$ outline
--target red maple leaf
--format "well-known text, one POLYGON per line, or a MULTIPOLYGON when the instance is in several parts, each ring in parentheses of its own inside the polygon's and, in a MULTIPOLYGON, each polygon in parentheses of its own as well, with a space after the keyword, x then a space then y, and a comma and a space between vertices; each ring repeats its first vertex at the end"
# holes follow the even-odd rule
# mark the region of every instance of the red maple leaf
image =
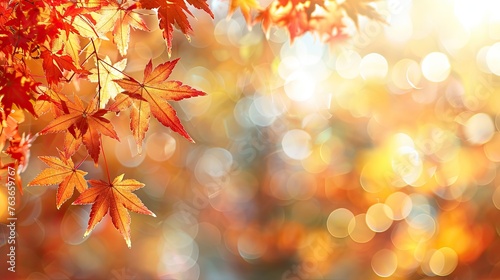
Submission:
POLYGON ((198 9, 202 10, 209 14, 213 18, 215 18, 206 1, 207 0, 173 0, 169 1, 157 0, 139 0, 140 6, 146 9, 157 9, 159 23, 159 27, 163 30, 163 36, 167 42, 168 53, 170 57, 171 52, 173 35, 174 25, 175 25, 180 29, 183 34, 187 35, 191 33, 192 28, 188 20, 187 14, 194 16, 187 7, 186 2, 198 9))
POLYGON ((31 134, 25 135, 24 132, 22 136, 16 135, 11 141, 10 139, 10 144, 5 153, 9 155, 13 159, 17 161, 20 172, 24 172, 26 169, 29 161, 30 153, 30 149, 32 142, 36 139, 37 135, 32 136, 31 134))
POLYGON ((33 100, 32 93, 36 92, 36 88, 39 83, 34 81, 26 68, 20 65, 6 66, 0 65, 0 92, 1 104, 6 116, 10 114, 14 105, 21 109, 24 109, 31 113, 33 116, 37 116, 32 103, 33 100))
POLYGON ((8 5, 7 1, 3 1, 1 2, 0 3, 0 25, 5 25, 5 24, 9 19, 11 15, 12 11, 11 7, 8 5))
POLYGON ((43 60, 42 64, 44 69, 47 81, 50 84, 55 84, 59 82, 63 77, 62 71, 65 70, 72 71, 76 73, 83 73, 88 72, 81 69, 77 69, 74 63, 72 58, 68 55, 64 55, 60 54, 55 54, 48 50, 42 50, 41 53, 41 57, 43 60))
POLYGON ((10 1, 8 9, 12 9, 12 12, 9 14, 10 18, 0 27, 0 47, 4 52, 13 54, 17 51, 27 53, 36 45, 42 44, 45 42, 47 35, 46 27, 44 23, 40 21, 40 16, 42 9, 39 8, 44 6, 43 2, 39 0, 32 1, 10 1))
POLYGON ((82 141, 97 166, 100 151, 101 141, 101 134, 119 140, 113 126, 108 119, 103 117, 109 110, 99 109, 95 98, 86 108, 79 98, 75 95, 75 102, 62 102, 65 113, 58 117, 47 125, 39 134, 63 132, 71 133, 73 138, 77 143, 73 143, 71 147, 65 140, 65 154, 68 158, 76 151, 75 147, 79 147, 82 141))
POLYGON ((0 110, 0 151, 2 151, 7 141, 10 140, 19 135, 18 132, 18 124, 24 121, 24 115, 22 110, 17 110, 8 116, 7 116, 3 110, 0 110))
POLYGON ((131 121, 130 126, 140 152, 143 140, 148 129, 150 116, 151 113, 165 126, 169 127, 190 141, 194 142, 183 127, 174 110, 168 101, 177 101, 196 96, 205 95, 204 92, 194 89, 177 81, 167 81, 178 60, 168 61, 159 65, 154 70, 152 60, 145 66, 143 82, 140 82, 132 78, 126 78, 114 81, 126 91, 124 93, 130 96, 133 100, 131 106, 131 121))

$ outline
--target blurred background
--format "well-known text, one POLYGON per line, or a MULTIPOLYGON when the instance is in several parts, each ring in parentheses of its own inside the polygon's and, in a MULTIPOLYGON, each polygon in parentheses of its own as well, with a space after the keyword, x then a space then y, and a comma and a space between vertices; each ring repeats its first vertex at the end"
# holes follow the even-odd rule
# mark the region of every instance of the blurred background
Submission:
MULTIPOLYGON (((152 58, 155 65, 174 58, 181 58, 171 77, 206 92, 206 96, 173 103, 186 129, 196 142, 192 144, 152 119, 142 154, 138 154, 126 113, 111 118, 122 142, 104 138, 104 145, 112 177, 124 173, 126 178, 134 178, 147 185, 135 192, 149 209, 156 213, 156 218, 132 213, 132 249, 128 247, 107 216, 88 237, 83 238, 91 206, 72 206, 69 202, 55 210, 55 187, 25 187, 24 196, 17 196, 17 279, 185 279, 189 280, 278 279, 421 279, 439 277, 450 279, 500 279, 500 168, 500 1, 438 1, 424 0, 380 1, 376 9, 387 19, 388 24, 363 19, 347 40, 324 44, 310 34, 296 38, 292 45, 285 30, 272 29, 267 40, 259 25, 249 30, 239 11, 227 20, 228 1, 214 0, 209 2, 215 15, 215 21, 205 14, 193 12, 197 19, 192 21, 194 32, 190 42, 177 31, 170 59, 154 16, 145 17, 151 32, 132 31, 126 72, 140 79, 146 63, 152 58)), ((55 147, 62 145, 62 135, 39 136, 32 146, 30 165, 22 177, 25 184, 46 167, 36 156, 57 154, 55 147)), ((85 178, 102 179, 105 175, 102 165, 96 169, 91 161, 85 161, 80 169, 90 172, 85 178)), ((42 129, 52 116, 46 116, 38 123, 23 122, 19 130, 35 133, 42 129)), ((122 60, 111 43, 102 47, 113 63, 122 60)), ((96 85, 84 81, 78 86, 83 94, 94 95, 96 85)), ((4 225, 0 230, 2 245, 9 231, 4 225)), ((77 162, 86 156, 83 147, 73 160, 77 162)), ((0 272, 3 278, 14 277, 3 268, 0 272)), ((6 207, 0 207, 0 217, 6 217, 6 207)), ((2 189, 2 201, 6 201, 6 191, 2 189)), ((6 246, 2 246, 0 252, 6 255, 6 246)))

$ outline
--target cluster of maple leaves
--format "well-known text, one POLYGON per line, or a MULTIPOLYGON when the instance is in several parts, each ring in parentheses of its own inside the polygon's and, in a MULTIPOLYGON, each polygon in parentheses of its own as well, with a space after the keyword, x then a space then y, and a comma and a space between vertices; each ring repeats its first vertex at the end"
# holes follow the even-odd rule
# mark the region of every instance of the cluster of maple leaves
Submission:
POLYGON ((375 9, 371 4, 378 0, 345 0, 341 1, 327 0, 273 0, 264 9, 257 0, 231 0, 229 11, 230 15, 239 7, 248 25, 251 26, 260 23, 263 30, 268 38, 271 27, 286 28, 289 34, 290 39, 293 43, 294 38, 301 36, 308 32, 314 33, 324 42, 334 42, 342 40, 350 36, 345 32, 346 26, 345 17, 349 17, 357 27, 359 14, 374 20, 385 22, 383 18, 375 9))
MULTIPOLYGON (((120 140, 107 114, 129 111, 130 127, 140 153, 152 114, 160 123, 192 141, 169 102, 206 94, 178 81, 168 80, 178 60, 167 61, 154 67, 151 59, 145 67, 143 81, 138 81, 124 72, 127 62, 126 58, 113 63, 108 56, 101 56, 99 49, 102 41, 111 36, 119 54, 124 58, 127 54, 131 28, 146 31, 150 30, 143 19, 146 15, 156 14, 170 57, 175 26, 187 36, 193 31, 188 16, 193 16, 187 4, 214 17, 206 0, 141 0, 137 1, 87 0, 11 0, 0 2, 0 120, 1 124, 0 149, 11 158, 11 162, 0 161, 0 169, 6 171, 9 166, 17 169, 16 183, 22 194, 22 183, 19 175, 27 168, 30 146, 37 136, 52 133, 64 133, 64 146, 57 150, 58 156, 42 156, 38 158, 49 166, 31 181, 28 186, 58 185, 56 203, 57 209, 73 196, 75 188, 80 194, 72 204, 92 204, 86 236, 107 213, 130 247, 130 218, 128 210, 154 216, 133 192, 145 185, 133 179, 124 179, 123 173, 112 180, 109 171, 107 181, 86 179, 87 172, 79 169, 81 162, 75 165, 72 158, 83 145, 96 166, 100 161, 102 135, 120 140), (45 114, 52 114, 54 119, 36 135, 20 134, 18 125, 24 121, 24 111, 36 118, 45 114), (62 91, 62 85, 71 81, 76 82, 84 78, 96 84, 96 95, 89 100, 62 91), (43 77, 33 72, 30 65, 42 65, 43 77)), ((256 0, 230 0, 229 15, 239 8, 248 24, 253 25, 259 22, 266 33, 274 26, 287 28, 292 39, 312 30, 327 40, 341 35, 343 12, 356 21, 358 14, 381 20, 369 3, 374 0, 347 0, 340 4, 335 1, 303 0, 275 0, 266 8, 261 8, 256 0)))

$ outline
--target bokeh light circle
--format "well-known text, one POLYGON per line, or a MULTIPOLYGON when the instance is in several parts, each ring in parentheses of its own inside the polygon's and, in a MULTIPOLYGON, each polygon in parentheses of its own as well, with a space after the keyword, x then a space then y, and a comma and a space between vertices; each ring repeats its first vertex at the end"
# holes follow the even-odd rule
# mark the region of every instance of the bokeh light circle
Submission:
POLYGON ((456 252, 452 249, 448 247, 444 247, 435 251, 432 255, 429 260, 429 266, 431 270, 435 275, 442 276, 446 276, 450 274, 454 271, 457 266, 458 262, 458 256, 456 252))
POLYGON ((388 63, 384 56, 377 53, 370 53, 362 58, 360 65, 360 74, 364 80, 371 79, 383 79, 386 77, 388 70, 388 63))
POLYGON ((253 230, 249 230, 240 236, 237 243, 239 253, 244 259, 248 260, 252 260, 260 258, 264 254, 267 249, 267 244, 262 239, 257 231, 253 230))
POLYGON ((233 157, 231 153, 227 150, 222 148, 210 148, 205 150, 201 157, 199 158, 195 167, 194 174, 199 183, 205 184, 213 182, 215 178, 222 178, 227 175, 230 171, 231 167, 233 163, 233 157))
POLYGON ((495 126, 491 117, 484 113, 477 113, 471 117, 466 121, 464 129, 464 133, 466 138, 469 143, 479 145, 483 144, 487 142, 492 138, 495 131, 495 126))
POLYGON ((403 146, 398 149, 392 159, 392 167, 394 171, 406 184, 411 185, 417 181, 421 175, 423 171, 423 163, 419 154, 413 147, 403 146))
POLYGON ((391 208, 383 203, 376 203, 369 207, 366 213, 366 223, 371 230, 375 232, 384 232, 392 225, 394 216, 391 208))
POLYGON ((402 192, 395 192, 390 195, 389 195, 385 201, 385 204, 389 207, 390 207, 393 213, 393 219, 396 220, 401 220, 407 217, 411 211, 412 207, 412 202, 410 197, 406 194, 402 192))
POLYGON ((373 255, 371 262, 371 266, 373 270, 378 276, 383 277, 389 277, 393 275, 396 270, 398 266, 398 259, 396 253, 388 249, 382 249, 373 255))
POLYGON ((291 100, 298 101, 305 101, 309 99, 314 95, 316 86, 316 82, 314 78, 307 72, 301 70, 297 70, 287 77, 284 87, 286 94, 291 100))
POLYGON ((425 213, 421 213, 414 216, 408 216, 407 221, 410 226, 411 230, 409 230, 409 234, 411 238, 415 241, 423 242, 432 238, 436 234, 437 228, 436 222, 434 218, 430 215, 425 213))
POLYGON ((500 210, 500 187, 497 187, 493 193, 492 198, 493 204, 494 204, 496 208, 500 210))
POLYGON ((422 78, 422 73, 419 65, 416 61, 406 58, 399 61, 392 66, 391 75, 392 81, 396 87, 402 90, 418 89, 418 86, 422 78))
POLYGON ((176 140, 169 134, 162 132, 157 132, 148 137, 146 141, 146 150, 148 157, 154 160, 159 162, 168 160, 174 153, 176 149, 176 140))
POLYGON ((349 231, 349 224, 354 217, 353 213, 349 210, 345 208, 338 208, 330 213, 327 220, 327 227, 330 234, 335 237, 339 238, 343 238, 349 236, 350 232, 349 231))
POLYGON ((494 74, 498 76, 500 76, 500 43, 496 43, 487 49, 486 58, 486 63, 489 70, 490 71, 494 74))
POLYGON ((282 142, 282 147, 285 154, 289 157, 293 159, 300 160, 304 159, 310 155, 312 151, 312 140, 310 135, 306 131, 298 129, 293 129, 286 132, 283 137, 282 142))
POLYGON ((449 75, 451 70, 451 66, 448 58, 445 53, 437 52, 432 52, 425 56, 421 63, 421 67, 424 77, 428 80, 432 82, 441 82, 447 79, 449 75))
POLYGON ((142 153, 139 153, 135 139, 132 135, 128 135, 123 139, 119 142, 115 144, 115 155, 117 159, 123 166, 130 167, 136 167, 140 165, 144 160, 147 154, 143 152, 148 147, 143 147, 142 153))
POLYGON ((337 58, 335 67, 338 74, 342 77, 347 79, 351 79, 356 78, 359 74, 361 59, 360 55, 354 51, 350 50, 342 53, 337 58))
POLYGON ((359 214, 354 217, 349 223, 348 228, 349 235, 353 241, 357 242, 358 243, 366 243, 373 239, 374 235, 375 237, 375 232, 370 229, 366 222, 366 214, 359 214))

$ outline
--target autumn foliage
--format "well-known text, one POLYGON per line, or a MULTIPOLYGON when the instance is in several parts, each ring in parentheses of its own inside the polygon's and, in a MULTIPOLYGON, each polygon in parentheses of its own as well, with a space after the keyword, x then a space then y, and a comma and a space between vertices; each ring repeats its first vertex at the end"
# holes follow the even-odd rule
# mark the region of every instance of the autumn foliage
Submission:
MULTIPOLYGON (((48 166, 27 186, 42 186, 57 185, 56 208, 72 198, 75 189, 80 194, 72 204, 93 204, 86 236, 107 213, 130 247, 130 211, 154 216, 133 192, 145 185, 133 179, 124 179, 124 175, 112 176, 108 171, 107 178, 86 178, 87 171, 79 169, 82 161, 74 162, 73 157, 78 150, 84 148, 96 166, 100 164, 107 165, 102 143, 103 135, 119 142, 119 138, 110 120, 111 115, 129 111, 130 117, 130 128, 139 152, 153 116, 157 121, 190 141, 194 142, 181 123, 170 103, 187 98, 205 95, 205 93, 181 82, 169 79, 179 59, 157 63, 150 60, 145 67, 142 80, 137 80, 125 72, 131 28, 147 32, 151 29, 143 18, 156 16, 170 55, 173 47, 174 30, 179 30, 188 37, 194 32, 190 24, 195 8, 203 11, 213 18, 213 14, 206 0, 164 0, 113 1, 12 0, 0 2, 0 120, 2 124, 0 139, 0 149, 9 156, 0 162, 0 166, 4 171, 10 166, 17 169, 17 186, 22 193, 22 184, 20 175, 28 165, 31 143, 38 137, 53 137, 45 134, 59 133, 64 139, 63 148, 51 148, 56 156, 42 156, 38 158, 48 166), (51 114, 53 118, 43 129, 34 135, 21 133, 18 125, 24 121, 26 113, 35 119, 45 114, 51 114), (95 95, 90 98, 62 90, 64 85, 71 82, 78 84, 82 79, 96 84, 95 95), (111 39, 122 59, 114 62, 100 51, 101 41, 111 39), (36 64, 43 68, 43 76, 30 68, 36 64)), ((256 0, 229 0, 229 16, 240 9, 249 27, 259 23, 266 34, 274 27, 285 28, 288 32, 291 40, 308 32, 314 33, 319 39, 330 42, 345 36, 345 19, 349 17, 356 26, 360 15, 383 21, 370 4, 371 0, 324 1, 310 0, 274 0, 265 8, 256 0)))

